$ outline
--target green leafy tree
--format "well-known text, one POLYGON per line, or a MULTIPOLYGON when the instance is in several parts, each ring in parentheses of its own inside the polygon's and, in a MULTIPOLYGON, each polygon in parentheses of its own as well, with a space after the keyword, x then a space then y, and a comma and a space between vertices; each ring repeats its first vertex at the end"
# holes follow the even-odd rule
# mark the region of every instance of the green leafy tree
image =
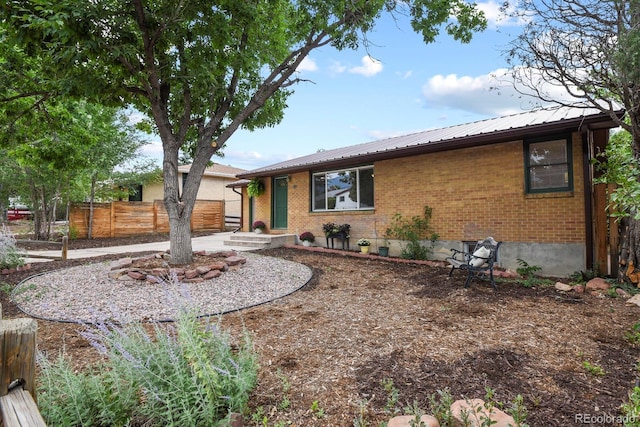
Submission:
POLYGON ((141 0, 88 2, 84 0, 8 0, 1 11, 18 46, 41 56, 56 79, 55 90, 120 104, 132 104, 151 119, 163 143, 164 202, 169 217, 171 262, 186 263, 192 259, 190 220, 201 178, 212 155, 224 148, 230 137, 241 127, 253 130, 276 125, 282 120, 287 99, 294 85, 300 82, 296 69, 312 50, 329 45, 339 49, 354 49, 366 41, 366 36, 382 13, 404 13, 410 15, 413 29, 421 34, 426 43, 432 42, 443 29, 455 39, 468 42, 474 32, 486 27, 484 16, 465 0, 416 0, 405 2, 394 0, 252 0, 246 1, 228 0, 177 2, 173 0, 141 0), (180 149, 193 156, 190 172, 180 193, 178 166, 180 149))
MULTIPOLYGON (((584 107, 596 108, 610 115, 612 120, 629 133, 631 137, 627 142, 630 147, 631 161, 637 164, 640 158, 640 0, 546 0, 541 2, 534 0, 516 0, 517 12, 527 23, 522 34, 515 39, 507 55, 513 66, 513 76, 524 92, 531 93, 543 101, 574 106, 580 101, 584 107), (626 115, 620 114, 623 107, 626 115)), ((640 238, 640 211, 637 198, 632 193, 620 192, 616 203, 625 210, 626 217, 621 220, 621 261, 629 264, 640 265, 640 245, 635 244, 640 238)), ((610 174, 611 178, 628 178, 627 174, 610 174)), ((628 187, 627 183, 620 181, 620 185, 628 187)))
POLYGON ((7 150, 9 157, 17 162, 20 173, 13 177, 14 186, 22 181, 26 190, 22 195, 24 200, 30 200, 34 214, 34 233, 37 239, 46 240, 50 238, 51 224, 56 218, 57 207, 75 201, 95 200, 98 183, 104 183, 112 189, 107 193, 102 188, 101 197, 107 197, 114 192, 113 177, 116 167, 135 157, 136 151, 145 143, 136 134, 134 128, 126 123, 124 116, 114 108, 88 103, 84 101, 59 103, 49 99, 41 103, 38 110, 29 112, 29 116, 37 118, 35 122, 25 123, 26 117, 17 118, 13 127, 13 136, 21 141, 7 150))

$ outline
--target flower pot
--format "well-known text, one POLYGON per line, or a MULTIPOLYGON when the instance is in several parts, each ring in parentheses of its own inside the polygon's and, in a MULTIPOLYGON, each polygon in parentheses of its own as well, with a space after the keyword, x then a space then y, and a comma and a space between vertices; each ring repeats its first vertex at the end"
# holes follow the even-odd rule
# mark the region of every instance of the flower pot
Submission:
POLYGON ((302 245, 306 247, 310 247, 311 246, 311 242, 306 240, 304 240, 303 242, 302 240, 302 245))
POLYGON ((258 234, 262 234, 263 230, 261 228, 257 228, 253 230, 255 231, 254 232, 258 234))
POLYGON ((361 253, 366 254, 369 252, 369 246, 360 246, 361 253))
POLYGON ((378 252, 379 256, 386 257, 390 256, 389 255, 389 247, 384 246, 380 246, 378 249, 378 252))

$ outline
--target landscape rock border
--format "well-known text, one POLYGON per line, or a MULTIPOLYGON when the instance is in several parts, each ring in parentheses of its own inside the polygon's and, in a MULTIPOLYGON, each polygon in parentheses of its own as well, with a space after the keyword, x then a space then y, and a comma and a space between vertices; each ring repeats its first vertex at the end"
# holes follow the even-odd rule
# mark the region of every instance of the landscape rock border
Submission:
POLYGON ((182 267, 171 267, 168 263, 171 255, 167 252, 134 258, 127 257, 114 261, 111 265, 111 270, 108 274, 109 278, 125 282, 137 282, 158 283, 173 279, 185 283, 194 283, 217 278, 230 269, 236 270, 246 263, 246 257, 240 256, 234 251, 209 252, 205 251, 194 252, 194 257, 200 258, 199 265, 192 268, 182 267), (163 266, 154 266, 150 268, 143 268, 148 264, 153 264, 159 260, 163 266), (203 262, 203 259, 211 258, 209 262, 203 262))

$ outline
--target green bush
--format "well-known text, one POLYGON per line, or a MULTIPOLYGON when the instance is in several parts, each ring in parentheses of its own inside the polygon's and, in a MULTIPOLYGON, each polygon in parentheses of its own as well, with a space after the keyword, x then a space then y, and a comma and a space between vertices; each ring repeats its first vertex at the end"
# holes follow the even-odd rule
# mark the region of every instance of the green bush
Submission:
POLYGON ((385 236, 391 238, 400 240, 401 252, 401 258, 408 259, 424 260, 428 258, 432 251, 433 247, 439 236, 432 229, 429 223, 432 215, 432 208, 425 206, 422 215, 416 215, 410 218, 403 217, 400 213, 396 213, 392 218, 391 226, 386 229, 385 236))
POLYGON ((105 426, 126 425, 173 426, 227 426, 231 412, 242 413, 246 408, 250 392, 255 387, 257 376, 256 356, 250 339, 246 333, 241 344, 232 346, 230 335, 221 331, 219 325, 209 320, 201 321, 191 310, 183 310, 174 325, 156 323, 150 328, 139 322, 127 323, 121 326, 113 323, 102 323, 87 329, 83 334, 105 357, 104 361, 85 371, 75 372, 63 356, 52 362, 40 357, 39 362, 42 369, 39 406, 48 425, 105 426))
POLYGON ((0 233, 0 268, 13 268, 25 265, 26 253, 18 248, 16 245, 16 240, 14 236, 4 224, 0 233))

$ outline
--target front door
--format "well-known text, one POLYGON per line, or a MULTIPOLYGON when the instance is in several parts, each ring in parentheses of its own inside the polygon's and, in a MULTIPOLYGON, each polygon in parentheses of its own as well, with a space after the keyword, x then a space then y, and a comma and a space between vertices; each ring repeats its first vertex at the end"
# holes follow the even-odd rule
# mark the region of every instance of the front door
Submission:
POLYGON ((273 229, 286 229, 288 226, 287 220, 288 214, 288 182, 287 177, 275 177, 273 183, 273 205, 272 209, 273 215, 273 229))

